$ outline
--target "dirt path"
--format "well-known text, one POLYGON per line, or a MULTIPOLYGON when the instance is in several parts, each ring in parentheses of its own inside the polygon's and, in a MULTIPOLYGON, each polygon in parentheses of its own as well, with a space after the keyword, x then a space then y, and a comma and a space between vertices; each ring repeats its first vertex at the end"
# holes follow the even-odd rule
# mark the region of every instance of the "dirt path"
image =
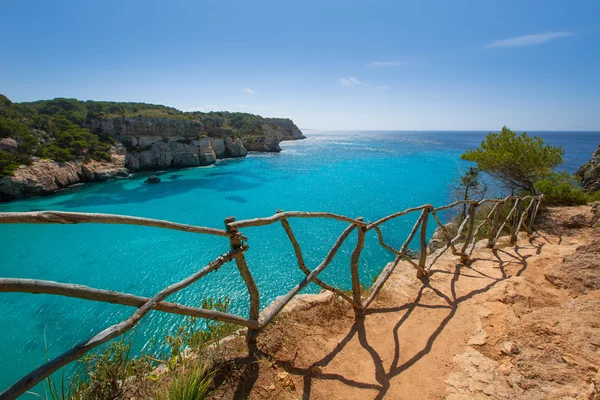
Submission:
MULTIPOLYGON (((582 225, 581 219, 592 219, 589 207, 555 209, 540 226, 540 231, 529 238, 522 233, 515 248, 501 241, 494 251, 478 245, 471 266, 462 266, 454 256, 445 256, 438 261, 428 282, 417 280, 413 269, 406 265, 400 265, 364 319, 355 321, 352 311, 331 295, 322 294, 322 302, 297 302, 295 312, 282 315, 258 340, 263 355, 258 361, 249 363, 238 372, 243 379, 224 396, 237 398, 326 399, 499 399, 592 398, 600 387, 597 375, 600 362, 600 300, 600 266, 591 267, 588 281, 568 278, 579 274, 563 274, 563 256, 575 253, 577 248, 589 243, 600 231, 582 225)), ((588 259, 592 264, 600 257, 600 241, 596 250, 592 245, 588 259)), ((581 264, 576 258, 570 261, 574 268, 581 264)))

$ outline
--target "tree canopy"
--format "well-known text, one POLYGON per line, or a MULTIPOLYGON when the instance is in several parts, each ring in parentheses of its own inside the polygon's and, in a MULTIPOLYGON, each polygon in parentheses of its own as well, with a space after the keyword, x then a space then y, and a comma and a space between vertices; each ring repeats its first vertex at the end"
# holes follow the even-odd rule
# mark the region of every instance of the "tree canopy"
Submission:
POLYGON ((560 147, 555 147, 544 143, 540 137, 531 137, 524 133, 519 135, 505 126, 500 133, 490 133, 478 148, 468 150, 460 157, 464 160, 475 162, 478 170, 482 171, 497 179, 507 188, 513 191, 525 191, 536 194, 535 182, 551 174, 554 168, 563 163, 564 150, 560 147))

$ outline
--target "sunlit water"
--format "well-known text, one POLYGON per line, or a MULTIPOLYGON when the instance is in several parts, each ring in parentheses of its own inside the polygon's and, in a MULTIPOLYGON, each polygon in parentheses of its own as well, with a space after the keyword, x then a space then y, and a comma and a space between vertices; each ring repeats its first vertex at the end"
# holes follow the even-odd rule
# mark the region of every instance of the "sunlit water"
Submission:
MULTIPOLYGON (((75 187, 50 196, 0 205, 0 211, 57 210, 125 214, 221 228, 225 217, 234 216, 239 219, 273 215, 276 210, 329 211, 372 221, 402 209, 427 203, 441 205, 452 201, 450 186, 464 163, 458 159, 462 152, 479 144, 486 132, 351 132, 321 133, 307 131, 308 140, 282 143, 281 154, 251 154, 244 159, 222 161, 213 166, 157 173, 163 181, 157 185, 143 184, 146 175, 75 187)), ((155 228, 91 224, 87 225, 0 225, 0 276, 45 279, 151 296, 169 284, 180 280, 228 250, 228 239, 155 228)), ((132 313, 132 308, 54 296, 0 293, 0 357, 0 388, 4 388, 42 362, 46 356, 45 336, 49 355, 54 356, 132 313)), ((261 295, 261 309, 296 285, 304 276, 298 269, 292 247, 279 224, 243 229, 251 249, 245 254, 261 295)), ((231 263, 169 299, 198 307, 203 298, 227 296, 232 300, 231 312, 246 316, 248 312, 248 294, 235 264, 231 263)), ((346 225, 339 222, 312 219, 291 221, 309 267, 314 268, 324 257, 346 225)), ((600 141, 600 133, 555 133, 537 133, 550 143, 563 145, 566 151, 564 169, 573 172, 588 159, 600 141)), ((137 349, 154 337, 159 341, 182 322, 182 318, 153 311, 140 325, 135 336, 137 349)), ((360 261, 361 279, 368 283, 394 256, 378 246, 375 235, 370 232, 360 261)), ((356 240, 353 234, 346 242, 333 262, 320 276, 326 282, 349 288, 349 259, 356 240)), ((385 224, 383 231, 389 244, 399 247, 416 219, 416 214, 385 224)), ((318 287, 310 286, 305 292, 318 292, 318 287)))

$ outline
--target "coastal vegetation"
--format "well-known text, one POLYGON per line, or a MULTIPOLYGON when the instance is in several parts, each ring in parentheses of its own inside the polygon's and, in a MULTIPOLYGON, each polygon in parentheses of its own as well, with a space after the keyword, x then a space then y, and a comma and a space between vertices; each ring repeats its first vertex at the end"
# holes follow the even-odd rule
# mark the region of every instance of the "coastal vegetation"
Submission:
POLYGON ((243 138, 250 143, 254 142, 263 135, 263 125, 277 120, 246 113, 228 112, 183 112, 174 108, 161 105, 128 102, 88 101, 66 98, 19 103, 14 103, 5 96, 0 94, 0 139, 7 139, 13 144, 0 146, 0 177, 12 175, 19 165, 29 165, 33 157, 48 159, 61 162, 79 160, 85 163, 91 160, 102 161, 111 160, 110 148, 116 143, 113 138, 92 133, 90 129, 92 121, 110 118, 158 118, 188 121, 204 121, 211 120, 211 124, 216 123, 220 129, 229 129, 234 137, 243 138))
MULTIPOLYGON (((208 320, 203 322, 191 317, 185 319, 172 335, 168 335, 162 342, 152 341, 148 349, 132 356, 132 344, 135 333, 108 343, 98 350, 90 352, 77 362, 73 375, 67 378, 62 374, 60 381, 53 378, 46 378, 44 388, 46 400, 65 400, 72 399, 105 400, 119 398, 126 398, 130 395, 167 400, 200 400, 206 398, 213 387, 213 379, 220 370, 226 368, 224 358, 219 344, 220 340, 236 331, 239 327, 230 323, 208 320)), ((226 313, 229 308, 230 299, 226 297, 217 299, 211 298, 202 300, 202 308, 226 313)))
MULTIPOLYGON (((556 168, 563 163, 564 149, 546 143, 540 138, 535 136, 531 137, 527 133, 517 134, 505 126, 499 133, 490 133, 478 148, 468 150, 460 157, 464 160, 470 161, 476 164, 462 174, 456 189, 460 199, 478 199, 477 189, 485 185, 478 172, 484 172, 492 178, 511 194, 530 195, 544 194, 543 202, 547 205, 579 205, 593 201, 600 200, 600 191, 587 193, 581 188, 581 177, 564 172, 555 172, 556 168)), ((464 220, 464 210, 461 215, 464 220)))

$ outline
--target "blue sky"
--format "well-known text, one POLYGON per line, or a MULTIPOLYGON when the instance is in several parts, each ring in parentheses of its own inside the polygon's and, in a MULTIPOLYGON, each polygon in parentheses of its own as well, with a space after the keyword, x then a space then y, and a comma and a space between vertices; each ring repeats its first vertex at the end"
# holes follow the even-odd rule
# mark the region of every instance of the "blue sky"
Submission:
POLYGON ((3 1, 0 21, 0 91, 14 101, 27 101, 57 97, 159 103, 185 110, 228 110, 291 118, 302 128, 325 129, 395 129, 496 130, 505 125, 518 130, 600 130, 600 1, 326 1, 228 1, 224 0, 180 1, 125 0, 115 1, 3 1))

